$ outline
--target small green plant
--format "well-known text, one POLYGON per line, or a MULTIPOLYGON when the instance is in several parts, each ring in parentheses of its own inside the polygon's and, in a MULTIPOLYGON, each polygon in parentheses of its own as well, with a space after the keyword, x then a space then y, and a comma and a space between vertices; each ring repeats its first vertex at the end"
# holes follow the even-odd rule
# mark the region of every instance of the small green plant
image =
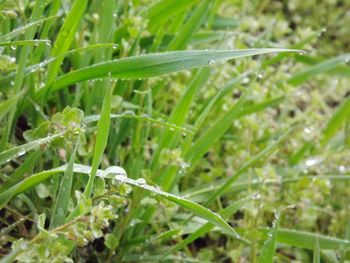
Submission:
POLYGON ((0 262, 297 262, 346 262, 350 260, 350 225, 348 209, 350 169, 350 143, 349 52, 348 37, 350 29, 345 26, 350 3, 343 1, 309 1, 151 0, 114 1, 58 0, 0 0, 0 262))

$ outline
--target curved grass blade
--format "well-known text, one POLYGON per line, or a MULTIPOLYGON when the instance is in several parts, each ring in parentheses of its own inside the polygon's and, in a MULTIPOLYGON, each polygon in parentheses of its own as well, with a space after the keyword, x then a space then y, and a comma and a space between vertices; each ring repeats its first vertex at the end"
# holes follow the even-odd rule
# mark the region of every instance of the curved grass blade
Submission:
MULTIPOLYGON (((119 182, 124 183, 141 188, 153 194, 155 194, 165 198, 172 202, 176 203, 180 206, 189 210, 193 213, 213 224, 221 229, 230 233, 239 238, 238 234, 234 231, 230 225, 225 222, 222 217, 212 212, 208 209, 194 202, 172 194, 164 192, 154 187, 147 184, 142 180, 134 180, 126 177, 126 172, 120 167, 114 166, 104 170, 98 170, 96 174, 99 176, 107 178, 113 178, 119 182)), ((66 165, 60 167, 38 173, 29 177, 0 194, 0 207, 3 207, 13 197, 33 187, 46 180, 55 174, 64 172, 68 169, 66 165)), ((91 175, 92 173, 92 167, 74 164, 73 168, 73 172, 91 175)))
POLYGON ((290 79, 287 81, 291 84, 295 86, 302 84, 315 75, 330 71, 331 70, 338 66, 338 65, 343 64, 350 60, 350 54, 342 54, 342 55, 329 59, 315 65, 309 67, 303 70, 296 74, 290 79))
POLYGON ((273 257, 275 253, 276 242, 278 234, 278 230, 281 216, 281 213, 278 209, 275 214, 275 218, 273 222, 273 225, 269 231, 267 235, 267 239, 265 240, 263 248, 259 257, 259 263, 273 263, 273 257))
POLYGON ((331 138, 337 133, 344 122, 350 118, 350 97, 348 97, 339 107, 328 122, 323 132, 322 144, 324 145, 328 143, 331 138))
POLYGON ((57 227, 65 223, 66 216, 71 193, 73 178, 73 168, 77 150, 78 149, 79 141, 79 137, 78 139, 72 154, 71 155, 67 168, 62 179, 56 201, 54 207, 51 219, 50 225, 50 229, 57 227))
POLYGON ((20 27, 15 29, 9 33, 0 36, 0 43, 7 42, 13 38, 32 28, 37 26, 47 21, 57 18, 59 16, 51 16, 41 19, 35 21, 20 27))
MULTIPOLYGON (((200 237, 211 231, 214 227, 214 225, 213 224, 208 222, 199 228, 185 239, 180 242, 169 250, 168 249, 162 257, 163 260, 166 256, 167 256, 173 253, 174 253, 180 249, 191 243, 200 237)), ((219 212, 220 215, 226 220, 230 217, 239 209, 246 203, 251 201, 254 199, 255 195, 251 195, 249 196, 244 198, 239 200, 240 201, 235 202, 219 212)))
POLYGON ((133 180, 133 179, 124 176, 119 174, 114 174, 113 169, 105 169, 105 177, 111 177, 117 181, 141 188, 151 193, 151 194, 155 194, 163 197, 174 203, 178 204, 180 206, 189 210, 196 215, 204 219, 225 231, 227 231, 232 234, 237 238, 239 238, 239 236, 233 228, 219 215, 214 213, 208 209, 194 202, 170 193, 164 192, 159 189, 152 186, 148 185, 144 179, 133 180))
POLYGON ((10 161, 15 158, 23 155, 27 152, 36 148, 40 146, 41 145, 49 143, 57 138, 58 138, 64 135, 64 133, 59 133, 61 134, 57 134, 36 140, 20 146, 15 147, 6 151, 0 153, 0 165, 10 161))
MULTIPOLYGON (((51 91, 56 91, 70 85, 81 81, 107 77, 110 73, 114 78, 127 79, 138 79, 154 77, 187 69, 206 66, 222 62, 231 59, 257 55, 281 52, 298 52, 297 50, 281 49, 272 49, 257 49, 235 50, 220 50, 222 51, 210 50, 176 51, 171 52, 157 53, 140 56, 136 56, 114 60, 97 64, 76 70, 66 74, 60 77, 52 84, 51 91)), ((38 97, 43 96, 49 87, 46 88, 39 91, 37 95, 38 97)))

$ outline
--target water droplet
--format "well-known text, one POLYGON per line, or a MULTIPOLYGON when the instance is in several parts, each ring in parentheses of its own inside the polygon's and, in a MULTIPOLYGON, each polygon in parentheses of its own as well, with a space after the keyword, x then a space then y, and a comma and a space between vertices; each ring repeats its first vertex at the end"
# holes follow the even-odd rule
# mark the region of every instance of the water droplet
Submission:
POLYGON ((13 50, 16 50, 16 46, 12 45, 9 47, 13 50))
POLYGON ((140 178, 135 181, 140 185, 143 186, 147 184, 145 179, 144 178, 140 178))
POLYGON ((247 84, 251 81, 250 80, 248 77, 245 77, 244 79, 243 77, 242 84, 247 84))
POLYGON ((212 59, 211 59, 209 60, 208 61, 208 65, 211 65, 215 63, 216 61, 212 59))
POLYGON ((136 114, 132 111, 125 111, 123 114, 123 115, 128 116, 133 116, 136 114))

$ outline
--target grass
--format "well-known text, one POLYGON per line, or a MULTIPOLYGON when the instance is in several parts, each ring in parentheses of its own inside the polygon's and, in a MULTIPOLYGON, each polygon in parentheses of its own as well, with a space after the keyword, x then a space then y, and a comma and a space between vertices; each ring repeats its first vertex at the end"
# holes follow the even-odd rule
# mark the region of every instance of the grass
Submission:
POLYGON ((275 1, 183 0, 135 1, 38 0, 29 2, 0 0, 0 262, 167 262, 347 262, 350 258, 350 226, 348 206, 350 169, 349 148, 349 48, 347 43, 346 12, 350 5, 342 0, 329 3, 290 1, 286 5, 275 1))

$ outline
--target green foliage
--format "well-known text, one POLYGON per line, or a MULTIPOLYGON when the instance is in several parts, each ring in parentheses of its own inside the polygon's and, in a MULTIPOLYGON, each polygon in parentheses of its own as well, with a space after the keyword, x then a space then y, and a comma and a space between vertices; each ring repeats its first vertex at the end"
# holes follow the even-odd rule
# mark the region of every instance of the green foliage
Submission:
POLYGON ((0 262, 317 262, 346 262, 350 260, 350 212, 348 208, 350 176, 349 30, 349 1, 311 1, 149 0, 115 1, 59 0, 0 0, 0 262))

